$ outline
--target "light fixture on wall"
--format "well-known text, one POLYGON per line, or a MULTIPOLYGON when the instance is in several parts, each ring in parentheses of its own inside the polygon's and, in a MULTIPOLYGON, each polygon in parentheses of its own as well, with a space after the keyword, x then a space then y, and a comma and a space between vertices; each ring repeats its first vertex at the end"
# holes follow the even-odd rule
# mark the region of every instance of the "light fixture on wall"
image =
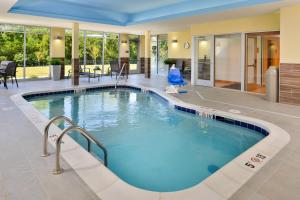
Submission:
POLYGON ((172 42, 173 44, 177 44, 178 42, 178 40, 177 39, 173 39, 172 42))
POLYGON ((56 40, 62 40, 62 37, 59 35, 57 35, 53 38, 56 40))
POLYGON ((178 40, 176 39, 174 39, 170 42, 172 42, 172 47, 175 48, 176 48, 178 44, 178 40))

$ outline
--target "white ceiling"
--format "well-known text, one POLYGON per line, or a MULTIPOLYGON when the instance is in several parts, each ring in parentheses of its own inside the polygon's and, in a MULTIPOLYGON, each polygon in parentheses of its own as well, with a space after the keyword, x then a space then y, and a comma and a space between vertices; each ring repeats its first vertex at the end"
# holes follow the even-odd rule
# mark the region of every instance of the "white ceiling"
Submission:
MULTIPOLYGON (((279 11, 280 7, 296 4, 300 4, 300 0, 284 0, 278 3, 273 3, 244 8, 235 9, 223 12, 218 12, 189 17, 182 17, 170 20, 164 20, 157 22, 145 23, 137 25, 127 26, 118 26, 99 24, 94 23, 80 22, 80 28, 86 30, 104 31, 122 33, 143 34, 144 31, 149 30, 155 34, 184 30, 188 28, 193 24, 195 24, 212 21, 252 16, 279 11)), ((0 0, 0 23, 10 23, 19 24, 36 25, 52 27, 60 27, 71 28, 73 21, 70 20, 56 19, 44 17, 38 17, 26 15, 14 14, 7 13, 8 10, 14 5, 17 0, 0 0)))

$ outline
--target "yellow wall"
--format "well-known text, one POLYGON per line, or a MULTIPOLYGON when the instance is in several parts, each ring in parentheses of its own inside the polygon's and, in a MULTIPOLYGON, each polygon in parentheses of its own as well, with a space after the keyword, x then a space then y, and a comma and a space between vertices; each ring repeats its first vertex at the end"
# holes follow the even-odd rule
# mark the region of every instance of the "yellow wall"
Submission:
POLYGON ((53 58, 64 58, 65 56, 65 29, 63 28, 51 28, 51 32, 50 47, 50 57, 53 58), (54 38, 58 35, 62 38, 62 40, 58 40, 54 38))
POLYGON ((141 57, 145 57, 145 36, 144 35, 140 35, 140 39, 139 46, 140 44, 139 49, 139 56, 141 57))
POLYGON ((124 57, 125 58, 129 57, 129 47, 128 34, 120 34, 120 39, 119 37, 120 42, 119 55, 120 57, 124 57), (122 41, 127 41, 127 43, 122 43, 122 41))
POLYGON ((179 32, 173 32, 168 34, 168 57, 171 58, 190 58, 191 56, 191 35, 190 30, 185 30, 187 31, 179 32), (184 46, 185 41, 190 43, 190 47, 189 49, 185 49, 184 46), (173 45, 172 40, 177 40, 178 42, 174 44, 173 45))
POLYGON ((151 32, 149 31, 145 31, 144 38, 145 40, 144 41, 145 57, 146 58, 151 58, 151 50, 150 52, 151 46, 151 32))
POLYGON ((300 23, 299 25, 300 19, 300 6, 295 6, 291 7, 281 8, 280 13, 280 21, 281 25, 280 32, 281 30, 280 43, 280 62, 283 63, 300 63, 300 23))
POLYGON ((280 30, 280 14, 278 13, 273 13, 271 14, 263 15, 259 16, 244 18, 220 21, 215 22, 205 23, 194 25, 191 26, 191 35, 195 36, 196 35, 222 34, 248 32, 271 31, 280 30))
MULTIPOLYGON (((73 23, 72 26, 72 59, 76 59, 79 58, 79 24, 77 23, 73 23)), ((74 67, 75 66, 71 67, 74 68, 74 67)))
MULTIPOLYGON (((188 41, 191 45, 192 36, 217 35, 234 33, 251 32, 276 31, 280 30, 280 13, 274 13, 270 14, 251 17, 243 18, 228 20, 219 21, 199 24, 192 25, 190 30, 179 32, 170 32, 168 35, 168 58, 191 58, 191 46, 188 50, 184 48, 184 43, 188 41), (178 41, 177 45, 172 44, 172 40, 177 39, 178 41)), ((298 11, 298 12, 300 16, 300 12, 298 11)))

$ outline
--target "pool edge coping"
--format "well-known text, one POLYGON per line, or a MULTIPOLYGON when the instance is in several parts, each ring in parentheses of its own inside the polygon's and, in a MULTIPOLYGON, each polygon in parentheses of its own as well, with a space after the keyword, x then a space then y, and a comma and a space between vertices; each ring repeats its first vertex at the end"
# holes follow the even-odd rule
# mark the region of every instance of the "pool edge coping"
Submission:
MULTIPOLYGON (((62 156, 87 185, 95 192, 100 199, 114 199, 118 198, 141 199, 180 199, 184 198, 195 199, 203 198, 216 199, 228 199, 239 189, 270 160, 284 147, 290 142, 290 136, 286 131, 279 127, 271 123, 262 120, 244 116, 240 114, 236 114, 187 103, 177 98, 167 94, 157 88, 146 87, 136 84, 121 83, 120 86, 126 86, 139 88, 146 91, 151 91, 165 99, 172 105, 180 106, 198 111, 214 112, 218 115, 232 119, 250 123, 266 129, 269 133, 269 135, 238 156, 201 182, 190 188, 174 192, 154 192, 141 189, 128 184, 119 178, 99 161, 86 151, 70 137, 66 135, 64 138, 64 145, 62 145, 62 156), (265 159, 256 158, 258 154, 266 157, 265 159), (244 165, 250 162, 255 168, 244 165), (81 162, 84 157, 84 163, 81 162), (102 183, 103 179, 105 183, 102 183)), ((91 86, 67 87, 59 89, 41 90, 22 92, 11 96, 11 99, 25 115, 43 135, 43 129, 49 120, 30 104, 25 100, 23 96, 33 94, 58 91, 75 90, 108 86, 112 86, 114 84, 99 84, 91 86)), ((57 127, 52 125, 49 135, 59 134, 62 131, 57 127)), ((52 140, 48 141, 54 146, 55 142, 52 140)))

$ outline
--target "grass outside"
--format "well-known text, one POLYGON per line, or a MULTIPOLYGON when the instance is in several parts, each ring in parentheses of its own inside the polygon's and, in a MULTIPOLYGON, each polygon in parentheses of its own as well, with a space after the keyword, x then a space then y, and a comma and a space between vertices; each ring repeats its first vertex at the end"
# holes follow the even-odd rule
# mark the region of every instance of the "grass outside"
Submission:
MULTIPOLYGON (((27 66, 25 67, 26 73, 25 71, 26 77, 26 79, 31 78, 48 78, 50 75, 50 67, 48 66, 27 66)), ((23 67, 18 67, 17 70, 17 74, 16 74, 18 79, 23 79, 23 67)), ((94 70, 95 66, 99 66, 101 70, 102 66, 103 65, 86 65, 86 68, 90 69, 90 73, 94 73, 94 70)), ((71 69, 71 65, 66 65, 65 68, 65 76, 68 76, 68 74, 71 69)), ((109 65, 104 65, 104 73, 102 74, 108 74, 109 70, 109 65)), ((137 70, 137 64, 130 64, 130 70, 137 70)), ((96 73, 102 73, 101 71, 97 71, 96 73)))

